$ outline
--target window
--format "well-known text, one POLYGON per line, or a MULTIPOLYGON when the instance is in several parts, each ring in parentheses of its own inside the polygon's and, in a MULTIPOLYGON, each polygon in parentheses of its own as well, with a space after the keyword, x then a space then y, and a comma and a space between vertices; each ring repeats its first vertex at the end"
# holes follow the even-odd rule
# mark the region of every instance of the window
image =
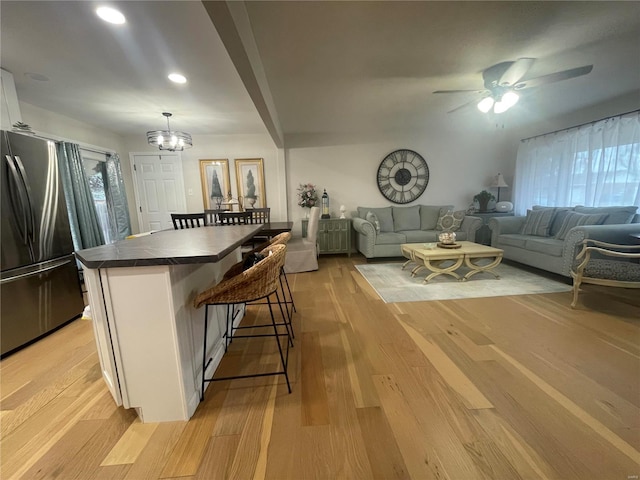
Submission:
POLYGON ((523 214, 533 205, 560 206, 593 206, 640 205, 640 111, 627 115, 614 117, 587 125, 525 140, 520 144, 516 167, 515 194, 516 212, 523 214))
POLYGON ((112 225, 108 209, 105 190, 104 165, 106 159, 104 155, 100 155, 86 150, 81 150, 85 172, 87 176, 90 189, 96 209, 98 219, 106 244, 114 243, 117 239, 113 237, 112 233, 114 229, 112 225))

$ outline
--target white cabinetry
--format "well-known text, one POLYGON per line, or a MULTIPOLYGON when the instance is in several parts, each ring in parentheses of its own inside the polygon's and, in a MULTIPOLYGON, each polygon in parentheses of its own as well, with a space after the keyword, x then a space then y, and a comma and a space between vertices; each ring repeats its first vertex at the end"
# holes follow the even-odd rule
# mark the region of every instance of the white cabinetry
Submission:
MULTIPOLYGON (((204 333, 204 308, 196 310, 192 305, 196 293, 220 280, 225 271, 240 259, 240 249, 214 263, 85 269, 85 279, 88 290, 96 340, 103 376, 117 404, 136 409, 143 422, 157 422, 187 420, 193 415, 199 402, 202 370, 202 337, 204 333)), ((216 313, 219 322, 210 322, 207 344, 211 346, 208 354, 213 358, 206 375, 212 375, 225 352, 222 337, 225 310, 220 307, 216 313)))

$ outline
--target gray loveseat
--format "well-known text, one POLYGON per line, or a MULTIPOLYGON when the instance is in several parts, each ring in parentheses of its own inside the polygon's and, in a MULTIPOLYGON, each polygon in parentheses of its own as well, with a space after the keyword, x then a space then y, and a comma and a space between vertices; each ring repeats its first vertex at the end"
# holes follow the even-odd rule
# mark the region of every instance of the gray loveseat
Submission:
MULTIPOLYGON (((407 243, 438 242, 438 235, 444 231, 437 229, 438 220, 444 213, 455 210, 452 205, 415 205, 413 206, 398 206, 378 208, 358 207, 358 212, 352 212, 352 224, 356 234, 356 247, 366 258, 402 256, 400 245, 407 243), (366 219, 368 212, 373 213, 377 218, 380 227, 378 232, 374 223, 366 219)), ((474 241, 477 230, 482 226, 482 220, 476 217, 464 216, 459 228, 454 230, 458 240, 474 241)))
POLYGON ((571 278, 571 270, 577 253, 581 247, 580 242, 587 238, 617 244, 634 244, 631 234, 640 232, 640 215, 634 215, 638 207, 632 206, 608 207, 547 207, 535 206, 527 213, 530 219, 529 226, 525 216, 491 218, 488 225, 492 232, 491 246, 504 250, 504 258, 571 278))

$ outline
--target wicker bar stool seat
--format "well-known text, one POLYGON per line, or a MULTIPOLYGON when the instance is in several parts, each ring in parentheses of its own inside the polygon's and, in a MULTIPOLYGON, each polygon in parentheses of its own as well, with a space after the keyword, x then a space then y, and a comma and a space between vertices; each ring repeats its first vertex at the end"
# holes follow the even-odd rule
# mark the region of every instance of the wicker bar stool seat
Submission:
POLYGON ((222 281, 218 284, 198 294, 193 302, 196 309, 205 306, 205 317, 203 347, 201 395, 201 402, 204 398, 204 387, 207 382, 273 375, 284 375, 286 380, 289 394, 291 389, 287 371, 290 340, 289 330, 278 291, 280 273, 284 265, 286 245, 273 245, 261 251, 265 258, 255 265, 233 277, 222 281), (274 372, 212 378, 206 378, 206 370, 213 358, 207 358, 207 338, 209 306, 218 305, 227 305, 227 312, 225 338, 225 350, 233 333, 233 306, 239 304, 245 304, 265 299, 269 309, 271 323, 264 325, 253 325, 246 328, 272 327, 274 333, 240 335, 235 338, 270 337, 275 337, 282 366, 282 370, 274 372), (271 294, 275 294, 283 319, 283 323, 276 323, 271 294), (285 354, 280 341, 281 336, 288 337, 285 354), (278 324, 287 326, 287 333, 281 333, 278 328, 278 324))
MULTIPOLYGON (((244 260, 249 254, 257 253, 266 248, 273 245, 286 245, 291 238, 291 233, 284 232, 277 235, 270 240, 248 252, 243 255, 243 260, 232 266, 223 276, 223 282, 243 272, 244 260)), ((295 339, 292 323, 291 324, 293 313, 297 311, 284 267, 281 271, 279 279, 282 295, 284 300, 291 337, 295 339)), ((258 304, 263 302, 255 302, 258 304)))

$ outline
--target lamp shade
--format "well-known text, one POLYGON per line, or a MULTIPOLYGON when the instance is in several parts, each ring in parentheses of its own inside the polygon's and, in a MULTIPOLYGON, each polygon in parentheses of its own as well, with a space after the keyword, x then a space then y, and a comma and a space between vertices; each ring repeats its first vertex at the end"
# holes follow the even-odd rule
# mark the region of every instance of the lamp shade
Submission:
POLYGON ((508 187, 508 186, 505 181, 503 175, 499 172, 494 178, 493 183, 492 181, 491 187, 497 188, 501 188, 508 187))

